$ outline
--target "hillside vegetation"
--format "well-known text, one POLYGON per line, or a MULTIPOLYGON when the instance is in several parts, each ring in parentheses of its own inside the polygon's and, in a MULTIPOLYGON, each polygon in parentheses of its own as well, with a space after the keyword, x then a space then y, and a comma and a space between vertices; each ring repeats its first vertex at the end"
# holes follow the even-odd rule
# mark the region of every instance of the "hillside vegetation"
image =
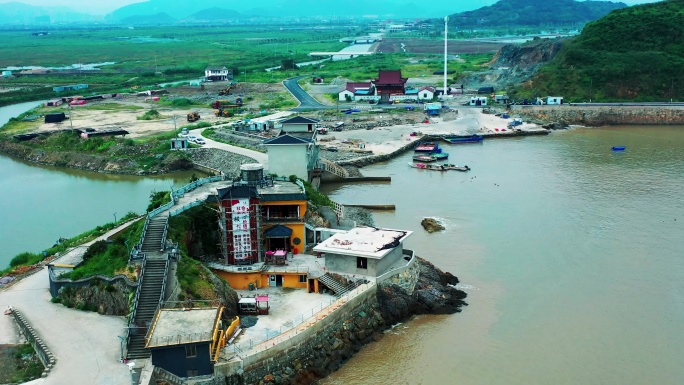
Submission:
POLYGON ((620 2, 600 1, 588 1, 580 2, 572 0, 502 0, 490 6, 480 8, 476 10, 450 15, 450 23, 458 28, 473 27, 481 28, 486 27, 501 27, 513 25, 518 26, 555 26, 573 24, 581 24, 598 19, 615 9, 626 7, 626 4, 620 2))
POLYGON ((569 101, 582 101, 590 99, 597 101, 628 101, 664 101, 684 99, 684 4, 684 0, 669 0, 661 2, 631 7, 614 11, 600 20, 587 24, 581 35, 565 44, 556 58, 543 68, 535 78, 510 92, 515 98, 539 95, 562 95, 569 101))

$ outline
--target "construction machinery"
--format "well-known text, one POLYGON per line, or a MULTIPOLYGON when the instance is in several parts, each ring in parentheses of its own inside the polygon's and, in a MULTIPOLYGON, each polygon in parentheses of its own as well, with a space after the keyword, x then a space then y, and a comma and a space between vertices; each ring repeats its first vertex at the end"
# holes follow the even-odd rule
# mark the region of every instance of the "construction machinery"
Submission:
POLYGON ((190 122, 194 122, 200 120, 200 114, 197 112, 194 112, 187 114, 187 121, 190 122))
POLYGON ((218 109, 214 110, 215 117, 231 117, 233 114, 228 110, 230 109, 218 109))
POLYGON ((229 86, 226 88, 218 91, 218 95, 222 96, 229 95, 232 88, 232 86, 229 86))
POLYGON ((211 107, 215 109, 236 108, 242 106, 243 103, 242 98, 238 97, 235 101, 236 102, 232 102, 228 100, 218 100, 214 101, 211 105, 211 107))

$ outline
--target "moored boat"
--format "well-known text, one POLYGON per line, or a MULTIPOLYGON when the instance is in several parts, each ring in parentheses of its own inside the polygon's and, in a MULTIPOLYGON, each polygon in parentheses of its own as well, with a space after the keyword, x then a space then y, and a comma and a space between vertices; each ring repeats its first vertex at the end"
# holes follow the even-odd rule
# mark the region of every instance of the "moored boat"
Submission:
POLYGON ((433 162, 437 160, 437 158, 432 155, 428 155, 419 154, 415 155, 414 155, 412 159, 415 161, 420 162, 433 162))
POLYGON ((480 135, 472 134, 474 135, 464 136, 447 136, 442 139, 447 142, 452 144, 467 143, 478 143, 483 141, 484 137, 480 135))
POLYGON ((465 165, 464 166, 460 166, 452 164, 443 164, 442 166, 448 170, 452 170, 464 172, 470 171, 470 170, 469 166, 465 165))
POLYGON ((421 152, 430 153, 437 152, 439 151, 439 147, 437 143, 433 142, 419 142, 416 146, 414 150, 416 152, 421 152))
POLYGON ((443 160, 448 158, 449 154, 445 152, 441 152, 437 153, 433 153, 428 156, 430 156, 434 158, 436 160, 443 160))
POLYGON ((467 165, 465 166, 460 166, 452 164, 441 164, 437 165, 433 164, 417 163, 408 163, 409 166, 415 168, 427 170, 440 171, 445 171, 452 170, 464 172, 470 171, 470 169, 467 165))

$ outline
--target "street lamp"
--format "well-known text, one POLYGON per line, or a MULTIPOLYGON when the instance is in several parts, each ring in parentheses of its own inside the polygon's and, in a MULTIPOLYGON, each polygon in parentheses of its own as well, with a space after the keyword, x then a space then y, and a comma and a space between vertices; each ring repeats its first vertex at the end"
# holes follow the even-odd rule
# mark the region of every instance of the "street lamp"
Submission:
POLYGON ((117 216, 116 218, 117 213, 115 213, 117 212, 113 213, 114 219, 114 224, 116 224, 117 220, 117 216))

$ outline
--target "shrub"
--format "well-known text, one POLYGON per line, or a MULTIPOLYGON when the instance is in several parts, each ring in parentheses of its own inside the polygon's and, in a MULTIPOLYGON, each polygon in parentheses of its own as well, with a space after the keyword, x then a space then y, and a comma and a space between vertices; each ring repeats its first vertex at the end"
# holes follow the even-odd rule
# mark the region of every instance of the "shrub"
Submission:
POLYGON ((83 256, 83 261, 85 262, 92 258, 93 256, 104 253, 106 251, 107 247, 107 242, 104 240, 99 240, 90 245, 86 251, 83 256))

